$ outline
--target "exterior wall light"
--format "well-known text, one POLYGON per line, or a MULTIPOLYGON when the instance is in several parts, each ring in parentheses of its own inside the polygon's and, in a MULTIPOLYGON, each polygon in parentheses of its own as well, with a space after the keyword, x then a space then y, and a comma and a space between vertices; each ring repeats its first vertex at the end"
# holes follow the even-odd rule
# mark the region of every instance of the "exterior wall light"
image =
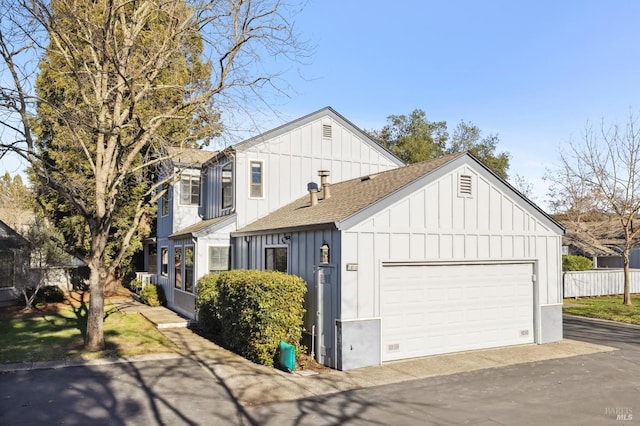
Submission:
POLYGON ((326 265, 330 264, 330 251, 329 246, 326 242, 321 246, 320 251, 320 262, 322 265, 326 265))

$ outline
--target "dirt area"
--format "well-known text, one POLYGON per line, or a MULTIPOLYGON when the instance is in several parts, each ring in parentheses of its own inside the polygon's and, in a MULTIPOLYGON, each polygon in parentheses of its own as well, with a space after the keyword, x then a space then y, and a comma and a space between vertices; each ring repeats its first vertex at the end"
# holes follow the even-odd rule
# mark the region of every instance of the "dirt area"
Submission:
MULTIPOLYGON (((64 302, 54 303, 39 304, 31 310, 26 310, 24 306, 10 306, 0 308, 0 320, 15 318, 27 318, 56 312, 69 307, 78 307, 89 302, 89 291, 74 291, 65 293, 65 298, 64 302)), ((132 293, 128 290, 120 287, 116 292, 105 297, 105 302, 112 299, 129 298, 132 293)))

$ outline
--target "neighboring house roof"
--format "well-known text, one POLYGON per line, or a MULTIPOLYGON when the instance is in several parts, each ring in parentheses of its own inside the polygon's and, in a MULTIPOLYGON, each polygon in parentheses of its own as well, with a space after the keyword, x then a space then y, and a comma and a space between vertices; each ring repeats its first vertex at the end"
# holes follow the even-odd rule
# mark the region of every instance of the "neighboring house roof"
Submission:
POLYGON ((0 219, 0 249, 13 249, 17 248, 22 247, 28 244, 27 240, 21 236, 8 225, 0 219))
POLYGON ((319 110, 309 114, 248 139, 231 146, 221 151, 215 156, 208 161, 213 162, 228 155, 233 152, 242 151, 258 143, 271 139, 325 116, 329 116, 337 122, 350 129, 355 133, 360 135, 366 143, 378 150, 385 153, 385 155, 399 166, 403 166, 405 163, 394 154, 383 146, 374 140, 362 130, 337 112, 332 107, 328 106, 319 110))
POLYGON ((195 224, 189 226, 169 235, 169 239, 176 239, 190 237, 200 237, 214 231, 219 228, 235 222, 236 218, 236 214, 232 214, 201 221, 195 224))
POLYGON ((171 161, 176 165, 180 165, 188 167, 199 167, 212 158, 217 155, 217 151, 210 151, 194 148, 172 147, 167 147, 167 152, 171 158, 171 161))
POLYGON ((322 191, 318 192, 319 202, 311 208, 309 195, 304 196, 266 216, 232 233, 233 236, 272 232, 284 232, 289 229, 304 227, 318 227, 332 225, 338 228, 352 218, 385 199, 390 199, 403 189, 415 184, 425 185, 420 179, 436 175, 436 171, 446 165, 464 157, 468 157, 484 168, 519 195, 542 216, 556 227, 558 232, 564 232, 564 228, 557 222, 492 172, 470 154, 465 152, 448 155, 423 162, 411 164, 406 166, 330 185, 330 197, 322 200, 322 191))
POLYGON ((35 223, 36 219, 34 212, 31 210, 19 208, 7 207, 0 207, 0 221, 3 222, 19 234, 25 234, 30 226, 35 223))
POLYGON ((593 220, 576 222, 568 220, 562 222, 567 229, 567 233, 563 240, 563 244, 573 246, 580 252, 585 255, 608 256, 619 256, 625 243, 623 231, 619 222, 613 219, 606 220, 593 220))

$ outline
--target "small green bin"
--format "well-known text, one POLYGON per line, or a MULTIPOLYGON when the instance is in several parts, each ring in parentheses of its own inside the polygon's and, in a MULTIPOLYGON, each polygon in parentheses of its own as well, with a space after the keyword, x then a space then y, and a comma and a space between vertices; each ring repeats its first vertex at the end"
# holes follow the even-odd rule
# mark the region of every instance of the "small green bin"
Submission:
POLYGON ((284 368, 289 372, 295 371, 296 361, 295 347, 281 340, 279 345, 280 351, 280 355, 279 359, 280 365, 284 368))

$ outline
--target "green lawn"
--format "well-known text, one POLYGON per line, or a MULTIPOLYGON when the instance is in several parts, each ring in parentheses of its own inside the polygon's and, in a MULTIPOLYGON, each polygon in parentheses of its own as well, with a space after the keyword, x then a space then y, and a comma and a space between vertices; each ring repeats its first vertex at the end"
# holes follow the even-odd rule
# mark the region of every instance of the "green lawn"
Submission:
POLYGON ((122 314, 111 304, 105 305, 105 320, 104 329, 106 348, 98 352, 88 352, 83 350, 83 344, 86 327, 86 306, 83 304, 78 307, 65 307, 55 312, 40 311, 25 316, 16 311, 14 315, 3 314, 0 320, 0 363, 7 363, 78 359, 89 359, 127 356, 151 353, 175 352, 176 346, 143 317, 137 314, 122 314))
POLYGON ((632 295, 632 300, 633 306, 626 306, 622 304, 623 299, 621 295, 619 296, 606 296, 589 298, 569 299, 565 299, 563 311, 566 313, 594 318, 606 319, 611 320, 635 324, 640 324, 640 295, 632 295))

